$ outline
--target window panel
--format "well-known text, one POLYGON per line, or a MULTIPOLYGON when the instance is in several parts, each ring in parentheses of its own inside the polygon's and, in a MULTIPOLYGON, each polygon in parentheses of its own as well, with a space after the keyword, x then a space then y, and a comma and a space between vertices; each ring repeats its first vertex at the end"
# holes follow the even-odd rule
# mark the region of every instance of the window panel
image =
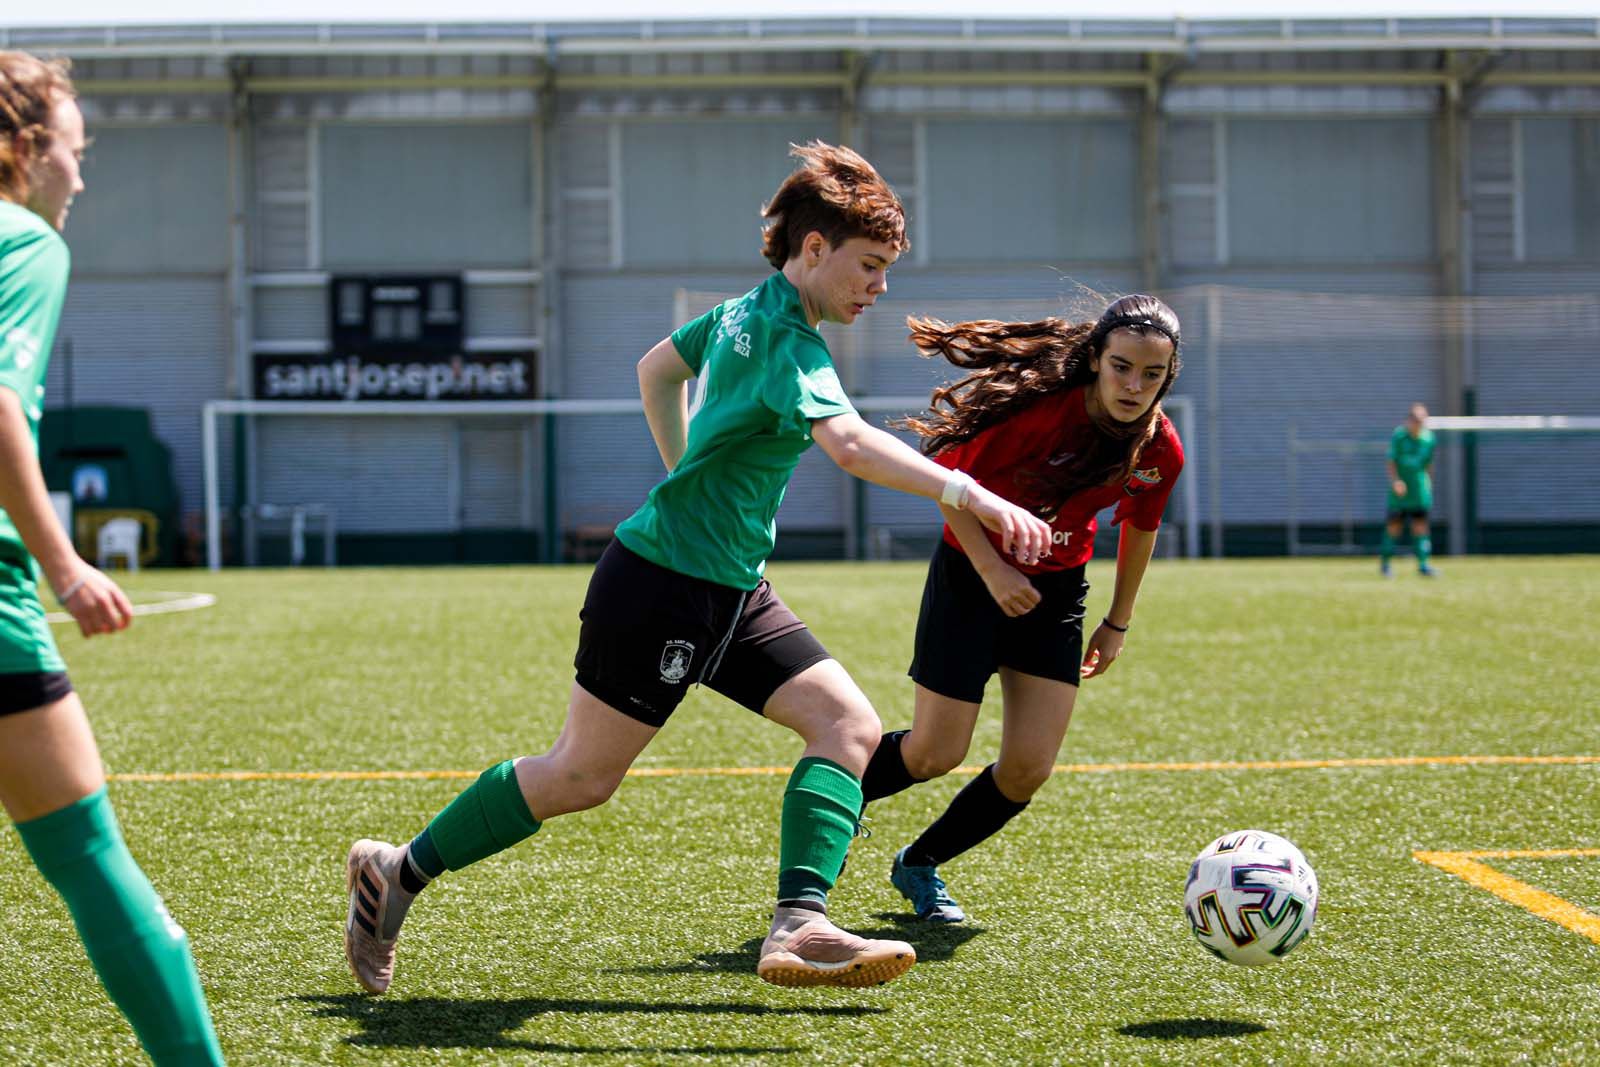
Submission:
POLYGON ((934 262, 1067 261, 1134 259, 1138 254, 1138 185, 1136 125, 1129 121, 953 120, 926 123, 926 209, 929 213, 930 257, 934 262))
POLYGON ((323 266, 336 270, 486 269, 528 267, 532 261, 532 215, 530 179, 531 130, 524 124, 329 125, 320 129, 320 218, 323 266))
POLYGON ((1434 257, 1434 211, 1432 191, 1432 128, 1428 120, 1230 120, 1227 129, 1227 202, 1230 257, 1234 263, 1367 263, 1427 261, 1434 257))
POLYGON ((1592 261, 1600 259, 1600 120, 1550 117, 1521 119, 1524 192, 1525 256, 1528 261, 1592 261))
POLYGON ((788 154, 790 145, 820 138, 832 142, 838 138, 830 119, 794 119, 763 122, 689 121, 629 123, 622 134, 623 259, 626 266, 660 267, 749 265, 760 260, 762 208, 797 163, 788 154))
POLYGON ((74 202, 65 232, 71 247, 75 271, 113 273, 212 272, 225 271, 229 255, 227 154, 226 131, 218 124, 127 127, 102 127, 89 130, 91 141, 82 171, 86 189, 74 202))

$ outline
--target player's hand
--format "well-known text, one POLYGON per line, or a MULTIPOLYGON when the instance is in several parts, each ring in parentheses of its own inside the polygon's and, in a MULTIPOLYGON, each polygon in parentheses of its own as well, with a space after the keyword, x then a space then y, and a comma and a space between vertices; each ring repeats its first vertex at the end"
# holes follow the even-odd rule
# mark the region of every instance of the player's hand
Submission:
POLYGON ((108 575, 79 559, 78 565, 64 580, 54 586, 62 605, 73 617, 84 637, 116 632, 126 628, 132 620, 131 604, 126 595, 108 575))
POLYGON ((1396 479, 1392 484, 1392 489, 1396 496, 1404 498, 1407 494, 1407 489, 1404 481, 1400 479, 1396 479))
POLYGON ((1051 552, 1051 527, 1037 517, 998 496, 977 483, 973 483, 966 507, 985 527, 1001 534, 1003 550, 1025 564, 1032 565, 1051 552))
POLYGON ((1023 615, 1034 609, 1042 600, 1042 595, 1026 576, 1015 568, 1002 561, 991 568, 991 573, 979 574, 990 594, 1007 617, 1015 617, 1023 615))
POLYGON ((1085 680, 1105 673, 1120 656, 1124 648, 1125 634, 1113 629, 1102 622, 1095 630, 1088 643, 1080 670, 1080 677, 1085 680))

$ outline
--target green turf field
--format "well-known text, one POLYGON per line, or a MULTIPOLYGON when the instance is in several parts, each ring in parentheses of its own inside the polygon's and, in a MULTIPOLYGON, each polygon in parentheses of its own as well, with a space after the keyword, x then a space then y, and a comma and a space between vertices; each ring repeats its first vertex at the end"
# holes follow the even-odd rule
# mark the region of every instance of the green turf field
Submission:
MULTIPOLYGON (((1553 559, 1442 559, 1443 579, 1380 581, 1372 560, 1155 564, 1123 660, 1082 692, 1057 775, 1006 832, 943 871, 973 921, 956 929, 920 929, 886 880, 890 859, 968 778, 958 774, 872 806, 873 837, 857 842, 831 908, 841 926, 912 940, 921 962, 896 984, 864 991, 773 989, 752 973, 775 882, 781 774, 717 775, 709 769, 788 767, 799 753, 794 736, 708 694, 694 694, 639 764, 683 773, 631 778, 606 808, 557 820, 515 850, 439 880, 411 913, 390 995, 362 996, 341 959, 343 855, 355 836, 410 837, 465 784, 462 780, 205 777, 238 772, 478 771, 507 757, 543 750, 561 722, 587 568, 143 573, 127 585, 138 600, 166 589, 215 593, 207 610, 141 618, 128 634, 86 642, 57 629, 95 723, 130 846, 191 936, 225 1049, 234 1064, 505 1064, 1564 1063, 1600 1063, 1600 558, 1553 559), (1215 961, 1188 934, 1180 906, 1189 859, 1216 834, 1252 826, 1281 833, 1303 848, 1324 892, 1314 935, 1282 964, 1251 971, 1215 961), (1500 895, 1415 858, 1414 852, 1562 852, 1479 859, 1500 895), (1570 905, 1566 926, 1532 914, 1541 892, 1570 905), (1299 761, 1333 765, 1191 769, 1183 763, 1299 761), (1400 757, 1539 757, 1517 762, 1404 762, 1400 757)), ((0 993, 0 1064, 141 1063, 129 1032, 98 987, 59 905, 8 830, 0 838, 0 958, 10 973, 0 993)), ((890 727, 909 725, 910 683, 904 678, 923 567, 898 565, 774 565, 774 584, 859 680, 890 727)), ((998 707, 981 722, 969 764, 994 758, 998 707)), ((1091 611, 1105 607, 1112 571, 1096 563, 1091 611)))

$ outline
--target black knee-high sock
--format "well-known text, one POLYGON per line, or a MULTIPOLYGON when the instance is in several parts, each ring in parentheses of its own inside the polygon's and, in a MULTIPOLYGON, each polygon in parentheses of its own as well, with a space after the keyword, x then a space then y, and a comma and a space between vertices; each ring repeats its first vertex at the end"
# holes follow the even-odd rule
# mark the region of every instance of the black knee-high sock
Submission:
POLYGON ((912 776, 906 767, 901 751, 902 740, 910 731, 902 730, 884 734, 863 775, 862 788, 864 803, 892 795, 925 780, 912 776))
POLYGON ((1027 806, 1027 802, 1018 803, 1007 798, 999 789, 994 780, 994 765, 990 764, 954 797, 947 809, 906 851, 902 861, 906 866, 938 866, 972 848, 997 832, 1027 806))

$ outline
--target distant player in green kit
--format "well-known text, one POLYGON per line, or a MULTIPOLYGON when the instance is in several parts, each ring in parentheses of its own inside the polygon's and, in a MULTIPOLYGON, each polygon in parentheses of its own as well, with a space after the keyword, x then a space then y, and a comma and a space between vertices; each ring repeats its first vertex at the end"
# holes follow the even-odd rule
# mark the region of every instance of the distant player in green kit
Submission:
MULTIPOLYGON (((36 867, 63 898, 100 980, 156 1065, 220 1064, 222 1059, 187 941, 124 843, 108 794, 96 742, 50 631, 36 588, 41 572, 86 637, 121 631, 131 620, 131 604, 113 581, 80 558, 55 516, 38 460, 36 443, 48 361, 67 288, 70 254, 60 235, 72 198, 83 190, 79 163, 85 146, 83 120, 65 67, 18 52, 0 52, 0 510, 0 798, 36 867)), ((11 981, 51 981, 51 969, 40 961, 8 960, 11 981)), ((24 1044, 10 1050, 32 1063, 24 1044)))
MULTIPOLYGON (((775 518, 796 463, 813 441, 845 471, 862 479, 943 502, 999 534, 999 549, 1030 565, 1049 552, 1049 525, 862 420, 841 388, 818 323, 851 324, 885 293, 887 271, 907 246, 902 204, 870 164, 849 149, 817 143, 793 150, 801 162, 766 206, 763 254, 775 271, 751 292, 715 307, 656 344, 637 365, 645 414, 668 475, 618 531, 593 572, 584 607, 565 727, 549 752, 491 766, 405 846, 358 840, 347 858, 346 955, 362 987, 380 994, 391 984, 398 931, 408 908, 430 880, 514 846, 554 817, 604 804, 693 684, 699 683, 798 733, 806 745, 782 798, 776 909, 756 967, 761 979, 781 986, 865 986, 895 979, 916 961, 906 942, 864 938, 839 929, 827 918, 826 900, 844 862, 862 807, 861 776, 882 732, 878 716, 854 681, 777 595, 762 573, 775 542, 775 518), (698 378, 703 403, 690 421, 686 383, 698 378)), ((674 914, 681 905, 673 885, 653 889, 674 914)))
POLYGON ((1403 522, 1408 521, 1420 575, 1433 578, 1437 573, 1430 564, 1432 547, 1429 526, 1429 514, 1432 504, 1431 467, 1435 449, 1435 436, 1426 426, 1428 411, 1422 403, 1413 404, 1405 423, 1395 429, 1388 449, 1386 466, 1389 482, 1386 524, 1381 544, 1381 574, 1391 578, 1395 542, 1401 533, 1403 522))

